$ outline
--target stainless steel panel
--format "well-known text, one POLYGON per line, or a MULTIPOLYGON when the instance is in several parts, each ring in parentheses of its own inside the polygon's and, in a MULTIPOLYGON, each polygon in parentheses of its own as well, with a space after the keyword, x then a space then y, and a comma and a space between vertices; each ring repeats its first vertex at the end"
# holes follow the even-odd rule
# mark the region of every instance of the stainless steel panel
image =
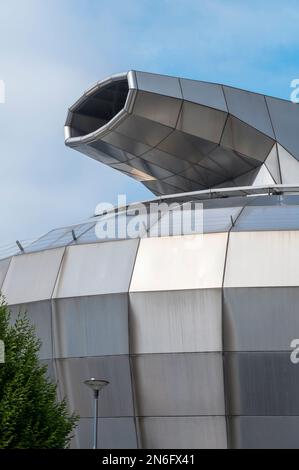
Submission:
POLYGON ((157 196, 162 195, 170 195, 181 191, 180 189, 173 186, 169 184, 167 184, 162 181, 156 180, 158 181, 145 181, 143 182, 144 186, 145 186, 157 196))
POLYGON ((53 357, 52 346, 52 341, 51 300, 48 301, 43 301, 17 305, 10 306, 11 316, 11 321, 14 322, 17 318, 19 313, 26 314, 31 324, 34 325, 37 336, 41 339, 41 348, 39 354, 40 359, 50 359, 53 357))
POLYGON ((238 353, 225 353, 225 379, 227 394, 227 411, 228 415, 271 416, 299 415, 299 397, 298 393, 299 383, 299 368, 290 361, 290 352, 240 352, 238 353))
POLYGON ((64 248, 60 248, 41 252, 22 255, 14 257, 12 260, 2 287, 2 292, 9 304, 17 304, 49 299, 51 298, 57 276, 59 271, 62 258, 64 252, 64 248))
POLYGON ((130 280, 139 240, 131 239, 132 240, 105 242, 95 244, 72 246, 67 248, 64 261, 63 268, 58 279, 54 294, 55 298, 84 296, 102 294, 127 292, 129 287, 130 280))
POLYGON ((221 288, 204 290, 138 293, 130 293, 130 302, 131 353, 156 353, 179 352, 222 351, 222 319, 221 288))
POLYGON ((159 166, 159 160, 157 161, 157 165, 149 162, 148 161, 143 159, 144 158, 138 158, 131 160, 128 164, 139 171, 144 173, 148 175, 151 180, 158 179, 163 179, 172 176, 172 172, 169 171, 159 166))
POLYGON ((298 137, 299 131, 299 105, 286 101, 270 97, 266 97, 267 102, 275 133, 278 142, 284 147, 293 155, 299 160, 299 141, 298 137))
POLYGON ((152 417, 148 418, 139 418, 142 443, 142 447, 146 449, 225 449, 227 446, 225 418, 221 417, 152 417))
POLYGON ((298 285, 299 277, 299 231, 281 231, 273 232, 269 231, 267 232, 231 232, 229 242, 224 283, 224 287, 249 287, 294 286, 298 285))
POLYGON ((229 351, 289 351, 291 342, 297 330, 299 334, 299 313, 298 309, 299 301, 299 288, 290 288, 252 288, 224 289, 224 309, 223 313, 224 335, 224 350, 229 351))
POLYGON ((299 426, 299 416, 280 416, 278 417, 268 416, 266 417, 235 417, 230 419, 230 426, 232 437, 232 447, 238 449, 299 449, 299 444, 298 430, 299 426))
POLYGON ((133 373, 136 397, 136 413, 140 416, 166 416, 207 415, 224 415, 224 395, 222 353, 204 353, 164 354, 150 354, 132 357, 133 373))
POLYGON ((158 95, 151 93, 139 91, 136 98, 133 111, 134 115, 137 115, 142 117, 165 125, 169 127, 175 128, 178 118, 181 106, 181 100, 165 96, 158 95))
POLYGON ((138 89, 141 90, 158 94, 163 95, 169 96, 177 98, 182 98, 182 95, 180 86, 179 79, 175 77, 168 76, 136 71, 136 77, 138 85, 138 89))
POLYGON ((238 119, 230 116, 227 121, 221 141, 221 145, 222 145, 254 159, 263 162, 266 158, 273 146, 274 140, 266 136, 252 127, 242 122, 238 119))
POLYGON ((66 396, 71 410, 75 410, 79 414, 81 418, 93 417, 93 396, 91 391, 83 382, 87 379, 93 377, 110 381, 109 385, 102 390, 100 396, 100 403, 99 416, 110 417, 133 416, 133 407, 132 392, 129 360, 127 356, 112 356, 108 357, 79 358, 57 359, 55 361, 57 378, 59 385, 59 398, 66 396))
MULTIPOLYGON (((91 157, 92 153, 97 154, 96 152, 101 155, 99 160, 107 164, 112 164, 120 162, 125 162, 136 157, 134 155, 127 151, 110 144, 102 140, 98 140, 88 145, 91 149, 91 157)), ((135 150, 135 145, 134 148, 135 150)))
POLYGON ((6 258, 8 259, 1 260, 0 263, 0 290, 1 288, 3 283, 11 260, 10 258, 6 258))
POLYGON ((262 186, 275 184, 275 182, 266 166, 264 164, 258 169, 257 173, 256 177, 255 177, 253 182, 253 186, 262 186))
POLYGON ((190 164, 190 167, 186 170, 184 170, 181 174, 180 172, 180 176, 185 178, 200 185, 205 186, 206 182, 211 174, 208 170, 198 165, 196 165, 190 164))
MULTIPOLYGON (((239 186, 252 186, 258 174, 259 170, 259 168, 256 168, 252 170, 243 174, 242 175, 237 177, 232 180, 232 185, 239 186)), ((223 186, 224 187, 225 187, 227 183, 225 182, 223 186)))
POLYGON ((175 187, 180 189, 183 191, 194 191, 202 189, 204 189, 203 185, 190 180, 179 175, 174 175, 176 176, 169 177, 164 179, 163 182, 175 186, 175 187))
POLYGON ((134 115, 131 115, 117 127, 117 132, 135 140, 140 141, 148 146, 152 147, 157 145, 167 136, 173 131, 173 129, 159 123, 134 115))
POLYGON ((298 160, 292 156, 282 147, 278 143, 278 150, 281 172, 282 184, 298 184, 299 178, 299 153, 298 156, 298 160))
POLYGON ((235 88, 224 86, 223 88, 229 112, 236 117, 274 139, 275 139, 264 95, 258 94, 235 88))
POLYGON ((225 181, 238 176, 246 173, 256 167, 257 162, 253 160, 249 163, 247 159, 245 159, 241 156, 232 150, 226 149, 219 146, 209 154, 209 159, 215 163, 221 168, 222 168, 226 175, 225 181))
MULTIPOLYGON (((136 449, 137 445, 136 432, 134 420, 133 418, 100 418, 98 421, 98 449, 136 449)), ((74 449, 91 449, 93 444, 93 418, 81 418, 76 429, 74 438, 72 439, 71 448, 74 449)), ((99 402, 99 407, 101 407, 101 399, 99 402)))
POLYGON ((176 174, 188 169, 190 166, 189 162, 179 158, 177 158, 169 153, 163 152, 156 148, 142 155, 142 159, 150 162, 156 164, 172 173, 176 174))
POLYGON ((151 291, 174 290, 221 287, 222 281, 227 240, 227 233, 216 233, 212 234, 203 234, 164 238, 150 238, 141 240, 137 256, 131 283, 130 291, 151 291))
POLYGON ((227 107, 222 87, 221 85, 205 82, 186 79, 180 79, 183 95, 185 100, 200 104, 206 106, 224 111, 227 111, 227 107))
POLYGON ((111 295, 107 295, 78 298, 64 299, 53 301, 53 319, 54 341, 54 357, 73 357, 100 356, 124 354, 128 354, 129 350, 128 343, 128 298, 127 294, 115 294, 111 295))
POLYGON ((269 155, 265 160, 265 164, 272 176, 276 183, 279 184, 281 183, 281 176, 279 164, 278 157, 277 145, 275 144, 272 149, 269 155))
POLYGON ((116 132, 111 131, 102 138, 103 142, 106 142, 118 148, 135 156, 139 156, 151 149, 151 147, 142 142, 139 141, 139 138, 135 139, 129 137, 125 135, 120 134, 116 132))
MULTIPOLYGON (((218 145, 215 143, 187 133, 177 130, 172 133, 165 139, 159 144, 158 148, 167 153, 175 156, 183 161, 187 160, 193 163, 199 163, 202 159, 218 145)), ((198 126, 201 125, 201 121, 193 124, 198 126)))
POLYGON ((208 140, 212 142, 219 143, 227 117, 226 113, 214 109, 185 101, 183 104, 177 126, 177 130, 208 140))

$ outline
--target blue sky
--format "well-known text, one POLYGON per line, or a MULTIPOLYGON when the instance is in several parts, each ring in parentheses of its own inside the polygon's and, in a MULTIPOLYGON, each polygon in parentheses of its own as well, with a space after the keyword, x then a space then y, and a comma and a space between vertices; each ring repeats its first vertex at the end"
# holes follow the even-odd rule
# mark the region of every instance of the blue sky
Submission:
POLYGON ((112 2, 96 0, 0 0, 0 79, 6 83, 6 104, 0 104, 0 156, 1 168, 0 201, 1 221, 0 246, 15 240, 35 237, 53 228, 79 221, 92 214, 97 203, 104 201, 116 202, 117 193, 126 193, 129 201, 144 199, 152 196, 142 185, 115 171, 64 147, 63 128, 67 108, 94 82, 113 73, 136 69, 223 83, 289 99, 291 79, 299 78, 299 5, 297 1, 259 0, 116 0, 112 2))

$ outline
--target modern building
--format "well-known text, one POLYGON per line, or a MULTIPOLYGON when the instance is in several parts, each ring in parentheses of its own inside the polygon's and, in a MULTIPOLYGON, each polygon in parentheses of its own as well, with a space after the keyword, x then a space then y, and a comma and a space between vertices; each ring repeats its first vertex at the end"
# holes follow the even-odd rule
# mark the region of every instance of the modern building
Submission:
MULTIPOLYGON (((95 216, 81 224, 54 230, 34 242, 21 252, 0 261, 0 286, 15 315, 21 306, 27 310, 43 342, 40 360, 48 362, 50 375, 58 381, 60 397, 67 395, 71 407, 82 417, 72 445, 78 448, 90 447, 92 440, 92 398, 83 381, 92 376, 110 381, 100 396, 99 445, 105 448, 220 448, 299 447, 299 365, 291 361, 292 343, 299 335, 299 104, 216 84, 132 71, 111 77, 88 90, 69 110, 65 130, 67 145, 138 180, 153 192, 158 202, 172 202, 172 231, 166 236, 151 236, 150 226, 163 222, 163 214, 147 223, 137 238, 127 238, 118 234, 106 241, 99 240, 95 228, 105 215, 95 216), (180 233, 175 216, 187 202, 201 203, 203 210, 203 233, 180 233)), ((125 206, 117 211, 117 219, 131 220, 125 206)))

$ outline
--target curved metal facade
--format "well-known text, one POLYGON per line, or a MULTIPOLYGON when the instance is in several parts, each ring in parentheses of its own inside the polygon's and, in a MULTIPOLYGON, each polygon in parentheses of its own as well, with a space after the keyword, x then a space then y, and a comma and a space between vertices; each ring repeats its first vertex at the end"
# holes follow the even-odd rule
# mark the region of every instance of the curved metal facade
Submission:
MULTIPOLYGON (((100 446, 106 448, 194 448, 299 447, 296 429, 299 424, 298 367, 290 362, 290 342, 299 335, 299 195, 273 195, 209 200, 204 203, 204 234, 119 240, 95 243, 95 239, 81 237, 70 245, 43 249, 32 246, 32 252, 0 261, 0 280, 3 292, 15 316, 20 307, 27 310, 43 342, 41 360, 48 362, 50 375, 58 381, 60 397, 67 395, 71 408, 80 413, 81 420, 73 443, 74 447, 89 447, 91 442, 92 418, 92 403, 90 393, 83 383, 87 377, 96 376, 109 380, 111 384, 102 393, 100 403, 100 446)), ((69 244, 64 237, 60 243, 69 244)))

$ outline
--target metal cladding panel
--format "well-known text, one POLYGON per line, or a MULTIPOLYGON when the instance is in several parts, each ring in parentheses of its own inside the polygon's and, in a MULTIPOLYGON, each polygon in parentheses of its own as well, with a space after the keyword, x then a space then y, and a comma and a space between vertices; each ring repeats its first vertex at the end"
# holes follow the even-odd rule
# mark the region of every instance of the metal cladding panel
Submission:
MULTIPOLYGON (((136 430, 134 420, 133 418, 100 418, 98 421, 98 436, 97 449, 136 449, 137 445, 136 430)), ((80 420, 77 429, 76 427, 74 438, 72 439, 71 446, 72 449, 91 449, 93 442, 93 418, 84 418, 80 420)), ((99 403, 99 409, 101 406, 101 399, 99 403)))
MULTIPOLYGON (((190 162, 193 163, 200 163, 207 153, 211 152, 214 148, 218 147, 216 143, 208 141, 199 137, 177 130, 176 130, 171 134, 159 144, 158 148, 162 150, 161 159, 163 159, 163 154, 165 151, 167 156, 172 155, 178 158, 182 161, 186 163, 190 162)), ((193 125, 197 125, 194 122, 193 125)), ((191 165, 187 165, 188 168, 191 165)))
POLYGON ((270 138, 266 136, 257 130, 239 120, 239 119, 229 115, 221 141, 221 145, 238 152, 248 157, 251 157, 261 162, 265 160, 275 142, 270 138))
POLYGON ((221 289, 209 289, 207 290, 179 291, 162 292, 130 293, 130 300, 131 353, 153 353, 222 351, 222 318, 221 289))
POLYGON ((59 390, 60 398, 67 397, 68 402, 71 410, 75 410, 82 418, 93 417, 93 398, 91 390, 82 382, 92 377, 98 377, 111 383, 101 391, 99 416, 110 417, 134 416, 129 359, 127 356, 110 356, 108 357, 81 358, 55 359, 57 379, 59 383, 59 390))
POLYGON ((184 100, 189 101, 213 108, 223 111, 227 112, 227 108, 222 86, 216 84, 187 79, 180 79, 181 86, 184 100))
POLYGON ((25 313, 31 324, 35 327, 36 333, 42 342, 41 347, 39 354, 40 359, 50 359, 53 357, 52 346, 52 342, 51 301, 50 300, 46 301, 42 301, 25 304, 10 306, 11 316, 11 321, 14 323, 20 313, 25 314, 25 313))
POLYGON ((0 290, 1 288, 3 283, 9 267, 11 259, 5 259, 1 261, 0 262, 0 290))
POLYGON ((291 102, 270 97, 266 97, 266 99, 269 110, 275 133, 277 141, 299 160, 299 141, 298 137, 299 129, 299 105, 291 102))
POLYGON ((224 186, 227 186, 227 179, 231 174, 231 177, 236 177, 239 175, 243 175, 248 172, 255 168, 256 161, 252 160, 252 165, 248 163, 248 160, 239 155, 232 150, 223 148, 219 146, 209 154, 209 158, 223 170, 226 174, 226 178, 221 180, 225 182, 224 186))
POLYGON ((299 381, 298 366, 292 363, 290 357, 290 352, 241 352, 237 353, 225 353, 225 381, 227 388, 230 392, 227 396, 227 411, 229 415, 268 416, 274 416, 299 415, 299 397, 298 393, 299 381))
POLYGON ((231 232, 229 242, 224 283, 224 287, 254 287, 295 286, 299 285, 299 231, 269 231, 267 232, 231 232))
POLYGON ((148 291, 177 290, 221 287, 223 274, 227 240, 227 233, 214 233, 212 234, 204 234, 183 236, 179 237, 151 238, 141 240, 137 256, 131 284, 130 291, 148 291))
POLYGON ((177 188, 168 184, 161 182, 157 180, 158 181, 145 181, 143 182, 144 186, 156 195, 158 196, 161 195, 170 195, 176 192, 182 191, 177 188))
POLYGON ((190 180, 179 175, 175 175, 175 176, 168 178, 167 178, 163 181, 168 184, 168 183, 180 189, 185 192, 186 191, 196 191, 203 188, 199 183, 196 183, 190 180))
POLYGON ((139 141, 149 146, 156 146, 166 137, 174 130, 170 127, 166 126, 157 122, 153 121, 135 115, 131 115, 117 127, 117 132, 124 135, 129 138, 139 141))
POLYGON ((73 246, 67 248, 62 270, 58 279, 54 294, 56 298, 85 296, 101 294, 128 292, 131 275, 138 245, 138 239, 132 239, 123 241, 105 242, 87 245, 73 246))
MULTIPOLYGON (((155 148, 155 149, 142 155, 142 159, 158 165, 163 168, 166 169, 175 174, 180 173, 191 167, 189 162, 179 158, 155 148)), ((172 133, 171 136, 176 134, 177 133, 172 133)))
POLYGON ((179 79, 175 77, 136 71, 135 73, 138 87, 139 90, 150 92, 161 95, 164 95, 172 97, 182 99, 182 94, 179 79))
POLYGON ((226 351, 286 351, 290 350, 290 344, 297 330, 299 334, 299 314, 298 310, 299 300, 299 288, 235 288, 224 289, 224 304, 223 319, 224 341, 223 349, 226 351))
POLYGON ((262 95, 235 88, 224 86, 223 88, 229 112, 236 117, 263 133, 274 139, 275 139, 271 122, 265 99, 264 95, 262 95))
POLYGON ((84 147, 89 147, 90 156, 93 158, 97 158, 98 155, 100 155, 100 161, 107 164, 115 164, 121 162, 125 162, 131 159, 135 158, 135 155, 127 151, 110 144, 102 140, 97 140, 84 147))
POLYGON ((220 142, 221 137, 227 117, 227 114, 221 111, 189 102, 185 101, 183 104, 177 126, 178 130, 216 143, 220 142))
POLYGON ((175 129, 182 103, 181 100, 172 98, 171 97, 158 95, 146 92, 139 91, 136 98, 134 106, 134 114, 159 123, 175 129))
POLYGON ((21 255, 13 257, 4 282, 2 288, 2 292, 7 301, 10 305, 37 301, 42 300, 51 299, 55 283, 60 267, 65 248, 60 248, 41 252, 21 255))
POLYGON ((222 353, 204 353, 164 354, 149 354, 132 357, 133 373, 135 385, 136 401, 136 413, 140 416, 166 416, 207 415, 224 415, 224 395, 223 374, 222 353))
POLYGON ((147 179, 154 180, 155 178, 160 179, 166 178, 172 176, 172 174, 170 171, 166 170, 159 166, 149 162, 148 161, 141 158, 136 158, 127 163, 134 168, 147 175, 149 175, 147 179))
POLYGON ((274 417, 270 416, 264 417, 247 417, 235 417, 230 419, 230 426, 232 438, 232 447, 238 449, 299 449, 299 435, 298 437, 299 420, 299 416, 284 416, 274 417))
POLYGON ((264 163, 258 170, 258 172, 253 182, 253 185, 256 186, 260 185, 263 186, 268 185, 275 184, 275 182, 270 173, 267 167, 266 167, 264 163))
POLYGON ((102 356, 111 355, 128 354, 129 350, 128 341, 128 298, 127 294, 113 294, 111 295, 106 295, 87 297, 81 297, 66 299, 58 299, 53 302, 54 357, 60 358, 69 357, 102 356))
POLYGON ((223 449, 227 448, 226 426, 225 417, 217 416, 211 417, 158 417, 140 418, 139 422, 141 437, 142 447, 146 449, 223 449))
POLYGON ((139 141, 139 139, 136 140, 116 132, 111 131, 102 138, 103 142, 119 148, 129 153, 134 156, 139 156, 151 149, 151 147, 139 141))
POLYGON ((281 172, 282 184, 297 184, 299 180, 299 156, 297 157, 298 159, 295 158, 291 155, 282 147, 278 144, 278 150, 281 172))
POLYGON ((273 178, 277 183, 281 183, 281 174, 279 162, 278 158, 278 154, 277 145, 274 145, 270 153, 265 161, 265 164, 273 178))

